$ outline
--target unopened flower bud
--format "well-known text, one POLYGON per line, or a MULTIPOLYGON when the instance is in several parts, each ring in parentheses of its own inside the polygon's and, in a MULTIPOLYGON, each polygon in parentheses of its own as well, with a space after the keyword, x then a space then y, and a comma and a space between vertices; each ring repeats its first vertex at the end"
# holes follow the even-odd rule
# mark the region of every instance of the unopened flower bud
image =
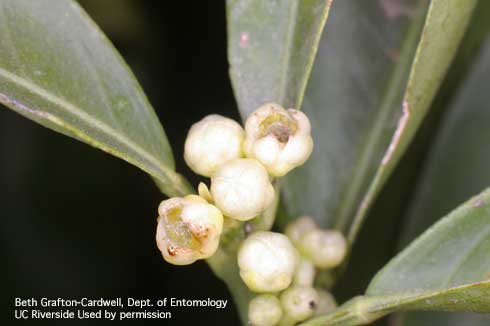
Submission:
POLYGON ((184 154, 184 158, 189 167, 195 172, 204 176, 211 176, 217 169, 221 165, 228 161, 242 156, 242 146, 244 138, 244 133, 243 129, 238 123, 231 119, 215 114, 206 117, 193 125, 189 131, 185 143, 184 154))
POLYGON ((158 209, 159 216, 156 237, 158 247, 167 262, 177 265, 185 265, 190 264, 199 259, 207 258, 213 255, 218 248, 220 236, 223 226, 223 217, 219 209, 212 205, 207 203, 203 198, 195 195, 190 195, 183 198, 176 197, 163 201, 160 205, 158 209))
POLYGON ((292 286, 286 290, 281 294, 280 299, 283 309, 285 315, 291 319, 298 322, 305 320, 313 316, 316 310, 318 304, 319 298, 317 291, 313 287, 299 286, 292 286))
POLYGON ((240 271, 240 276, 249 289, 255 292, 277 292, 285 289, 291 284, 298 260, 298 253, 288 238, 282 234, 266 231, 259 231, 249 236, 242 244, 238 252, 238 263, 240 271))
POLYGON ((225 216, 238 220, 245 221, 253 218, 263 212, 274 201, 274 189, 270 181, 266 170, 257 160, 251 159, 236 159, 221 166, 211 178, 211 192, 215 205, 222 211, 225 216))
POLYGON ((285 233, 291 240, 296 246, 299 246, 302 238, 306 233, 312 230, 317 228, 317 227, 312 217, 308 216, 301 216, 292 222, 288 224, 285 230, 285 233))
POLYGON ((324 269, 332 268, 337 266, 344 260, 347 250, 347 244, 345 238, 339 231, 314 229, 308 232, 302 237, 301 242, 300 250, 305 257, 311 260, 316 267, 324 269))
POLYGON ((306 259, 302 258, 301 258, 297 266, 294 277, 293 282, 295 285, 308 286, 313 286, 313 284, 315 276, 315 267, 312 262, 306 259))
POLYGON ((249 304, 248 316, 249 320, 249 324, 253 326, 273 326, 277 324, 280 320, 282 316, 282 309, 281 304, 279 300, 276 296, 268 294, 265 294, 254 297, 249 304))
POLYGON ((336 300, 335 299, 332 295, 331 293, 321 289, 316 288, 316 289, 319 299, 315 313, 315 316, 318 316, 326 314, 332 312, 337 306, 336 300))
POLYGON ((311 128, 309 120, 305 114, 300 111, 293 109, 286 110, 279 105, 274 103, 269 103, 260 107, 249 116, 245 125, 246 136, 244 146, 246 156, 255 158, 265 165, 271 175, 279 177, 284 175, 294 168, 303 164, 309 157, 313 149, 313 141, 311 135, 311 128))

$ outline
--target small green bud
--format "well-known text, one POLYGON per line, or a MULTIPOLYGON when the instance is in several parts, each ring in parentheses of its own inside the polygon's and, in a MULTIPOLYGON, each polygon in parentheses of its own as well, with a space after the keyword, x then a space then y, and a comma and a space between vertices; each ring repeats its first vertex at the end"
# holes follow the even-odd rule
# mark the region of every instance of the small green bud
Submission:
POLYGON ((330 292, 317 288, 316 289, 319 299, 317 306, 316 313, 315 311, 315 316, 318 316, 330 313, 331 312, 337 307, 337 304, 335 299, 330 292))
POLYGON ((315 275, 315 267, 312 262, 306 259, 302 258, 301 258, 296 269, 296 271, 294 277, 293 284, 297 285, 306 286, 313 286, 314 279, 315 275))
POLYGON ((160 205, 158 210, 159 214, 156 238, 157 244, 165 260, 170 263, 177 265, 185 265, 193 263, 195 260, 207 258, 213 255, 218 248, 220 236, 223 226, 223 217, 220 211, 214 206, 208 203, 201 197, 194 195, 190 195, 183 198, 176 197, 163 201, 160 205))
POLYGON ((312 261, 315 266, 319 268, 326 269, 337 267, 342 262, 346 255, 347 249, 347 243, 342 233, 332 230, 323 230, 317 229, 307 232, 301 239, 300 251, 305 257, 312 261))
POLYGON ((308 216, 301 216, 292 222, 288 224, 285 230, 285 233, 297 247, 300 245, 302 237, 308 232, 312 230, 317 229, 317 227, 312 217, 308 216))
POLYGON ((265 294, 254 297, 249 304, 248 316, 249 320, 249 324, 253 326, 273 326, 277 324, 280 320, 282 316, 282 309, 281 304, 279 300, 276 296, 268 294, 265 294))
POLYGON ((258 292, 277 292, 285 289, 291 284, 298 260, 298 255, 296 250, 288 238, 282 234, 266 231, 259 231, 249 236, 241 245, 238 252, 238 262, 241 278, 251 291, 258 292))
POLYGON ((267 103, 260 107, 249 116, 245 125, 246 136, 244 146, 246 156, 259 160, 267 169, 271 175, 278 177, 283 176, 294 168, 303 164, 309 157, 313 149, 313 140, 311 136, 311 128, 309 120, 305 114, 300 111, 292 109, 286 110, 278 104, 272 103, 267 103))
POLYGON ((221 166, 211 178, 211 192, 215 205, 222 211, 225 216, 242 221, 249 220, 257 216, 270 206, 274 199, 275 192, 266 170, 257 160, 251 159, 236 159, 221 166))
POLYGON ((297 322, 305 320, 313 316, 316 310, 318 304, 319 298, 317 291, 313 287, 299 286, 294 285, 286 290, 281 294, 280 299, 283 309, 285 315, 291 319, 297 322))
POLYGON ((229 161, 243 156, 242 147, 244 136, 244 130, 238 123, 231 119, 215 114, 209 115, 193 125, 188 132, 184 148, 184 158, 189 167, 198 174, 209 177, 223 164, 229 161))

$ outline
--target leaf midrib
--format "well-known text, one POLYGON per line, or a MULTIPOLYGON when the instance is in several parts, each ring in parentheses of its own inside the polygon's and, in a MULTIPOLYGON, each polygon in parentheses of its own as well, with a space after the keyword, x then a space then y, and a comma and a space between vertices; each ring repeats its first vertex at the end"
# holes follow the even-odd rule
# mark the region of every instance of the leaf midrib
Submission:
POLYGON ((314 318, 304 323, 299 326, 312 326, 327 325, 327 323, 334 325, 339 325, 343 318, 351 322, 354 321, 356 325, 361 325, 360 321, 362 321, 362 325, 373 321, 393 312, 398 311, 423 301, 438 298, 438 297, 466 290, 490 288, 490 281, 481 281, 479 282, 469 283, 444 289, 422 291, 410 293, 401 293, 390 295, 383 295, 363 296, 357 297, 355 307, 355 313, 348 314, 353 311, 349 302, 330 314, 314 318), (340 318, 331 318, 333 314, 338 314, 340 318), (339 315, 341 311, 346 311, 345 314, 339 315))
MULTIPOLYGON (((134 151, 146 160, 151 163, 164 174, 168 176, 174 172, 163 165, 151 154, 135 143, 106 124, 94 118, 78 108, 73 104, 64 99, 49 92, 40 86, 7 70, 0 67, 0 77, 3 77, 18 86, 34 94, 82 120, 105 135, 112 137, 134 151)), ((65 121, 54 115, 50 114, 61 121, 65 121)), ((150 171, 146 171, 153 175, 150 171)))

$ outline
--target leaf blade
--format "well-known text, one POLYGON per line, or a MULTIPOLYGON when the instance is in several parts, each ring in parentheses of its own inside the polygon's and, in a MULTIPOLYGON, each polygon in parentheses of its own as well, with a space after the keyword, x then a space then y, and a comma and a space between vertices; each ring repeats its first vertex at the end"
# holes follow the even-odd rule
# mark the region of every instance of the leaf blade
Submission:
POLYGON ((170 147, 158 119, 131 72, 103 34, 75 2, 62 0, 54 2, 39 1, 39 2, 22 1, 3 1, 0 8, 2 44, 0 52, 0 100, 4 105, 49 128, 87 143, 121 158, 138 167, 158 179, 163 191, 170 195, 189 191, 184 179, 174 171, 174 163, 170 147))
POLYGON ((334 2, 332 14, 325 27, 329 32, 323 34, 316 62, 305 98, 304 111, 310 118, 315 146, 312 156, 306 164, 286 176, 283 190, 288 213, 293 217, 310 213, 321 226, 335 227, 345 231, 365 189, 376 168, 388 143, 384 138, 390 137, 394 129, 393 122, 399 113, 392 108, 401 106, 401 89, 405 85, 410 65, 426 9, 426 5, 417 5, 418 1, 409 1, 404 6, 405 13, 395 17, 388 15, 385 7, 369 2, 351 1, 334 2))
MULTIPOLYGON (((469 72, 460 84, 440 128, 437 133, 426 162, 414 197, 405 218, 399 243, 400 246, 404 246, 435 221, 435 217, 442 214, 462 199, 490 184, 490 176, 487 171, 490 160, 489 152, 485 149, 489 134, 486 127, 490 118, 487 107, 489 97, 485 87, 490 81, 488 74, 490 70, 490 45, 485 41, 488 29, 488 3, 480 2, 475 13, 470 33, 468 33, 467 48, 460 60, 463 64, 469 61, 471 68, 469 72), (474 57, 474 52, 479 49, 478 55, 474 57)), ((401 325, 418 325, 423 324, 429 320, 435 324, 454 325, 466 324, 471 325, 487 325, 490 319, 490 315, 482 316, 466 313, 451 314, 414 312, 395 317, 401 325)))
POLYGON ((375 174, 372 182, 357 210, 352 227, 349 229, 348 238, 350 243, 354 242, 366 216, 369 209, 411 141, 426 114, 435 95, 455 55, 469 22, 474 9, 478 1, 474 0, 463 3, 456 0, 450 1, 435 0, 430 3, 424 27, 411 70, 403 100, 403 110, 396 129, 391 141, 375 174))
POLYGON ((486 223, 490 220, 490 189, 471 199, 437 223, 416 240, 407 248, 399 254, 381 271, 377 274, 368 287, 367 295, 388 295, 413 291, 417 289, 429 290, 438 290, 450 287, 455 287, 483 281, 490 276, 490 262, 485 252, 490 244, 486 241, 490 238, 490 224, 486 223), (468 262, 472 262, 476 264, 469 266, 468 262), (477 261, 473 255, 478 255, 477 261))
POLYGON ((290 0, 278 2, 259 1, 227 0, 228 29, 228 55, 230 63, 230 74, 236 98, 241 115, 244 119, 259 106, 267 102, 276 102, 286 107, 301 108, 304 93, 317 49, 321 33, 329 12, 332 0, 310 0, 304 1, 290 0))
POLYGON ((312 320, 304 325, 364 325, 394 311, 405 310, 490 312, 490 261, 488 255, 490 248, 490 189, 487 190, 469 200, 433 226, 397 256, 377 274, 370 284, 365 296, 354 299, 329 315, 312 320))

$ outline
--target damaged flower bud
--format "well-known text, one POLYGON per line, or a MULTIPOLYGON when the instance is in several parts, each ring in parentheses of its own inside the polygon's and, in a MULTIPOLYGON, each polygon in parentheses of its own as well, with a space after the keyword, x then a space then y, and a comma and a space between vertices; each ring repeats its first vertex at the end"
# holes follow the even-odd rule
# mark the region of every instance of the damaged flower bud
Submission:
POLYGON ((177 197, 162 201, 158 209, 159 216, 156 237, 157 245, 165 260, 170 263, 177 265, 185 265, 190 264, 199 259, 207 258, 213 255, 218 248, 220 236, 223 226, 223 216, 219 209, 212 205, 207 203, 203 198, 195 195, 190 195, 183 198, 177 197))
POLYGON ((221 166, 211 178, 211 192, 215 205, 222 211, 225 216, 242 221, 245 221, 253 218, 260 214, 271 205, 274 199, 274 189, 270 181, 266 170, 257 160, 251 159, 236 159, 221 166))
POLYGON ((316 310, 319 301, 319 297, 317 292, 314 288, 305 286, 298 286, 296 285, 291 287, 286 290, 281 294, 280 299, 285 315, 291 319, 297 322, 305 320, 313 316, 316 310))
POLYGON ((288 238, 282 234, 266 231, 259 231, 249 236, 242 244, 238 252, 238 262, 241 278, 251 291, 258 292, 277 292, 285 289, 291 284, 298 260, 298 253, 288 238))
POLYGON ((291 170, 303 164, 309 157, 313 149, 313 141, 311 135, 311 128, 309 120, 303 112, 293 109, 286 110, 279 105, 274 103, 269 103, 260 107, 250 115, 246 122, 245 127, 246 136, 244 146, 244 150, 247 157, 255 158, 263 164, 271 175, 278 177, 283 176, 291 170))
POLYGON ((215 114, 206 117, 192 126, 189 131, 185 142, 184 153, 184 158, 189 167, 198 174, 209 177, 223 164, 231 160, 242 156, 242 145, 244 138, 244 133, 243 129, 238 123, 231 119, 215 114))

